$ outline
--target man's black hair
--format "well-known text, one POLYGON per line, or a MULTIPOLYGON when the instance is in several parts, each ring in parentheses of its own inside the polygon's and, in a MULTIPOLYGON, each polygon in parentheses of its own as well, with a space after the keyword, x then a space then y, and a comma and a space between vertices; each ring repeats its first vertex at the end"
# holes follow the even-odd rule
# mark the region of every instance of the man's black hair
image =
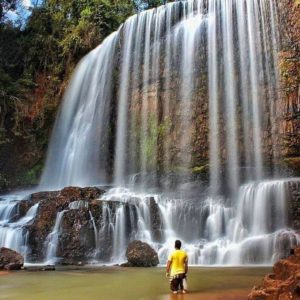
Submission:
POLYGON ((180 240, 176 240, 175 243, 175 247, 176 249, 180 249, 181 247, 181 241, 180 240))

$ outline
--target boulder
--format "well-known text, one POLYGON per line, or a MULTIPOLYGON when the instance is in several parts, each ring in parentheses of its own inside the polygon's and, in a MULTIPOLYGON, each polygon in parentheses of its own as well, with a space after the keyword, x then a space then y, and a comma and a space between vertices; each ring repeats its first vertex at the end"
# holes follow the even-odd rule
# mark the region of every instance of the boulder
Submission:
POLYGON ((285 259, 283 259, 274 264, 273 271, 274 273, 266 275, 263 280, 262 286, 258 287, 254 287, 248 297, 249 300, 259 300, 264 299, 268 300, 275 299, 300 299, 300 247, 291 250, 292 255, 285 259))
POLYGON ((24 263, 24 259, 22 255, 15 251, 4 247, 0 248, 0 271, 1 269, 10 270, 19 270, 23 267, 24 263))
POLYGON ((92 257, 95 246, 95 233, 93 227, 91 223, 91 218, 89 214, 89 210, 86 208, 79 209, 73 209, 65 212, 62 220, 60 240, 57 251, 57 255, 62 258, 61 263, 67 265, 77 265, 79 261, 87 262, 92 257))
POLYGON ((126 255, 128 261, 127 266, 138 267, 150 267, 157 266, 159 263, 157 252, 149 245, 146 243, 142 242, 138 240, 135 240, 129 244, 127 248, 126 255))

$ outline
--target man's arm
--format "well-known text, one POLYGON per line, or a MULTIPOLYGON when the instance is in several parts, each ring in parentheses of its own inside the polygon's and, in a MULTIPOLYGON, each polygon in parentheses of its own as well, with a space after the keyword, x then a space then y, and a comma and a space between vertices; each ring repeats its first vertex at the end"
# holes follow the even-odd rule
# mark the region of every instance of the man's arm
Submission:
POLYGON ((167 261, 166 274, 168 276, 169 276, 172 262, 169 260, 167 261))
POLYGON ((189 273, 188 272, 188 258, 186 258, 185 263, 185 274, 189 273))

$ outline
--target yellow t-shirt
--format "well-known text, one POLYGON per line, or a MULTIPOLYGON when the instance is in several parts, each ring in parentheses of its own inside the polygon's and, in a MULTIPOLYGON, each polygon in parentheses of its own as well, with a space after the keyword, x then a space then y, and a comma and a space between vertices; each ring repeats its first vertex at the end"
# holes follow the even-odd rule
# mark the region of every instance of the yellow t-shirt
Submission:
POLYGON ((184 250, 180 250, 176 249, 169 255, 168 260, 169 261, 172 263, 171 266, 171 271, 170 276, 173 276, 179 274, 185 273, 185 262, 187 262, 188 257, 186 252, 184 250))

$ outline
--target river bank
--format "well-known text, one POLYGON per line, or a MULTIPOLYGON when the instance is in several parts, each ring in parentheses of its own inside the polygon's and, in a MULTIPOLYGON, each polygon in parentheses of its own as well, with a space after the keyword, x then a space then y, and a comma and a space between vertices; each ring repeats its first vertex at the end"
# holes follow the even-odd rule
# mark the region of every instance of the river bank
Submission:
MULTIPOLYGON (((98 267, 81 268, 69 267, 58 267, 56 271, 52 272, 40 272, 28 271, 10 272, 8 276, 2 276, 0 283, 0 291, 1 299, 20 299, 24 300, 57 299, 63 300, 92 299, 128 300, 131 299, 154 299, 161 300, 172 299, 175 297, 169 294, 168 280, 165 277, 165 269, 160 267, 148 269, 142 268, 98 267)), ((190 293, 189 295, 176 295, 176 299, 245 299, 254 285, 259 285, 264 274, 271 272, 269 267, 247 267, 239 268, 235 267, 217 268, 191 267, 188 278, 190 293)))

